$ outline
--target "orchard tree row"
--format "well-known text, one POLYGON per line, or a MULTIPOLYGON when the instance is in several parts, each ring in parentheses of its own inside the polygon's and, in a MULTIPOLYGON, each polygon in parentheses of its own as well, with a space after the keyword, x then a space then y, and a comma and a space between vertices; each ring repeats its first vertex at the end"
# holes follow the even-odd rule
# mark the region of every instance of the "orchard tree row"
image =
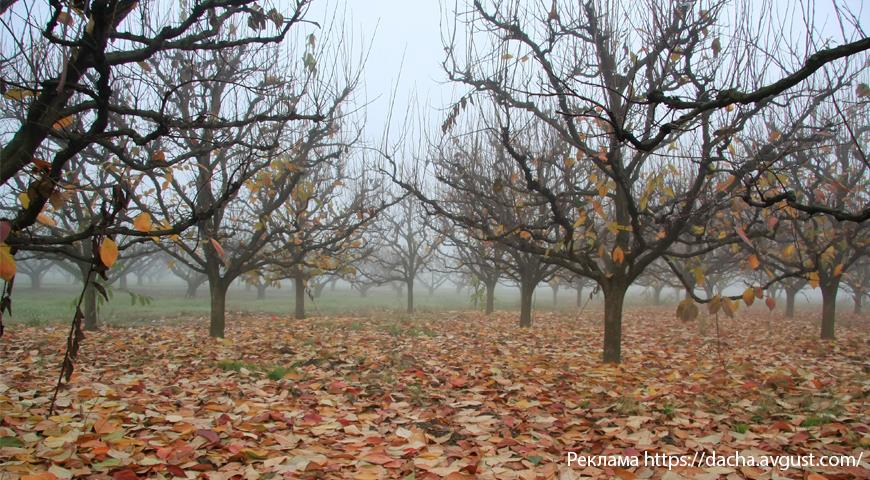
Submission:
POLYGON ((17 265, 62 258, 84 285, 71 329, 68 373, 85 328, 97 328, 97 298, 138 264, 160 261, 188 281, 190 293, 207 284, 211 306, 210 335, 224 336, 227 288, 238 278, 262 287, 293 278, 297 318, 304 316, 305 294, 330 277, 343 277, 363 293, 373 285, 400 285, 413 312, 416 283, 435 288, 459 271, 490 313, 497 283, 508 280, 520 286, 520 325, 532 327, 532 300, 538 284, 588 286, 604 295, 603 361, 621 361, 622 309, 631 285, 676 285, 686 293, 676 312, 686 322, 698 317, 700 304, 711 313, 733 314, 739 302, 776 304, 771 289, 782 289, 790 299, 805 285, 820 289, 823 299, 821 337, 834 337, 836 298, 842 282, 866 292, 870 207, 868 40, 855 14, 841 4, 832 8, 840 28, 830 34, 797 7, 784 16, 791 25, 755 20, 756 1, 551 2, 477 1, 446 12, 444 71, 462 94, 441 125, 411 125, 402 137, 373 145, 364 137, 365 116, 360 91, 366 49, 354 46, 338 16, 321 23, 310 20, 310 0, 297 0, 271 8, 252 0, 205 0, 175 4, 109 0, 33 4, 14 0, 0 5, 0 22, 17 40, 4 42, 1 53, 3 146, 0 152, 0 273, 4 281, 0 312, 10 312, 17 265), (740 278, 741 294, 725 295, 721 287, 740 278))

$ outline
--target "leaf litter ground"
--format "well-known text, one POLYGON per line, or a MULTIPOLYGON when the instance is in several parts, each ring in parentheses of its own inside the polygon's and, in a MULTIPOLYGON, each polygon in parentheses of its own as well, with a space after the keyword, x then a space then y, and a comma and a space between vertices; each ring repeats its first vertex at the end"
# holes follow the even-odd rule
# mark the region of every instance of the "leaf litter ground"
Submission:
POLYGON ((491 318, 468 312, 429 313, 410 318, 388 313, 361 318, 315 318, 299 321, 266 316, 230 316, 226 340, 209 339, 204 321, 108 329, 88 334, 73 381, 60 393, 56 415, 48 416, 49 401, 58 370, 67 328, 13 326, 0 345, 3 372, 0 382, 0 478, 262 478, 450 479, 621 478, 868 478, 868 395, 870 391, 870 332, 865 319, 839 329, 837 342, 821 342, 807 317, 789 321, 750 309, 720 323, 720 346, 713 335, 700 336, 697 325, 678 324, 669 310, 634 308, 625 314, 622 366, 600 365, 601 336, 600 314, 537 313, 533 329, 518 329, 515 313, 500 313, 491 318), (698 452, 786 455, 856 455, 866 452, 862 466, 779 470, 744 467, 631 468, 567 466, 567 453, 586 455, 692 454, 698 452))

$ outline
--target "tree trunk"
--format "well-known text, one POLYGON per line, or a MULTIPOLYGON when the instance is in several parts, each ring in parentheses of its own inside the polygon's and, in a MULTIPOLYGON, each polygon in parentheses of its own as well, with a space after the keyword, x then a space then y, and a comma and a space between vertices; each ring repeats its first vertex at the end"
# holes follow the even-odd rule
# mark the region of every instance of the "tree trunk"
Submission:
POLYGON ((654 286, 653 289, 653 301, 655 306, 661 305, 661 294, 664 287, 665 286, 654 286))
POLYGON ((30 275, 31 285, 31 289, 36 290, 40 290, 42 287, 42 281, 44 274, 43 270, 30 275))
POLYGON ((862 312, 862 303, 863 297, 866 292, 859 290, 853 294, 853 298, 854 306, 853 313, 856 315, 860 315, 862 312))
POLYGON ((552 308, 556 308, 558 304, 558 299, 559 285, 553 285, 552 287, 551 285, 552 293, 552 308))
POLYGON ((580 309, 583 305, 583 286, 579 285, 576 288, 576 306, 580 309))
POLYGON ((195 298, 197 295, 197 291, 202 282, 195 281, 191 280, 187 280, 187 287, 185 295, 185 298, 195 298))
POLYGON ((835 339, 835 334, 836 306, 837 295, 839 287, 839 280, 835 279, 821 286, 823 300, 821 334, 821 339, 835 339))
POLYGON ((263 284, 258 284, 257 287, 257 298, 258 300, 262 300, 266 298, 266 293, 267 285, 263 284))
POLYGON ((227 285, 219 279, 213 282, 209 281, 211 306, 210 309, 210 324, 209 331, 211 337, 222 338, 225 336, 225 318, 227 285))
POLYGON ((128 288, 127 273, 123 274, 119 277, 119 288, 123 290, 125 290, 128 288))
POLYGON ((330 291, 334 291, 336 290, 336 286, 338 279, 339 278, 334 278, 329 282, 330 290, 330 291))
POLYGON ((521 298, 520 321, 520 327, 531 327, 532 323, 532 302, 536 284, 532 279, 522 278, 520 288, 521 286, 521 298))
POLYGON ((620 284, 610 284, 603 289, 604 293, 604 321, 605 322, 603 360, 606 363, 619 363, 621 360, 621 341, 622 313, 627 286, 620 284))
POLYGON ((495 290, 497 282, 490 282, 485 284, 486 292, 486 301, 485 312, 488 316, 494 312, 494 300, 495 290))
POLYGON ((406 281, 407 287, 407 313, 411 314, 414 310, 414 282, 413 278, 406 281))
POLYGON ((367 298, 368 292, 371 287, 366 285, 359 288, 359 291, 361 298, 367 298))
POLYGON ((428 291, 427 292, 429 297, 431 297, 434 295, 435 291, 435 287, 434 286, 431 286, 427 287, 428 291))
POLYGON ((144 285, 144 275, 137 275, 137 286, 141 287, 142 286, 144 285))
POLYGON ((787 318, 794 318, 795 310, 795 300, 798 290, 786 288, 786 310, 785 314, 787 318))
POLYGON ((305 318, 305 291, 306 281, 304 271, 300 269, 295 274, 294 280, 295 294, 295 318, 300 320, 305 318))
POLYGON ((84 327, 83 325, 84 330, 90 331, 94 331, 98 329, 97 306, 96 290, 94 287, 92 282, 88 282, 86 286, 83 301, 84 327))

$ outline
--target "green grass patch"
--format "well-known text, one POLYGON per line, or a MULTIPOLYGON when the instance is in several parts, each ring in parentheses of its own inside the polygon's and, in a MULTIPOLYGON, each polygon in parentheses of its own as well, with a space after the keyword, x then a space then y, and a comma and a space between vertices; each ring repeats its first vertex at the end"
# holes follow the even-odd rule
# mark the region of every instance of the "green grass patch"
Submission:
POLYGON ((829 415, 811 415, 802 422, 800 426, 806 428, 819 426, 824 425, 831 422, 834 418, 829 415))
POLYGON ((279 366, 275 367, 268 371, 267 376, 270 380, 278 381, 284 378, 288 374, 296 372, 295 368, 291 367, 283 367, 279 366))
POLYGON ((748 425, 744 423, 738 423, 734 425, 734 431, 738 433, 743 434, 747 433, 749 429, 748 425))
MULTIPOLYGON (((132 280, 126 290, 121 290, 117 284, 108 286, 112 296, 99 307, 99 323, 105 325, 130 326, 146 325, 158 320, 185 323, 195 319, 206 320, 210 309, 207 285, 200 286, 196 298, 185 298, 185 284, 167 278, 160 283, 139 285, 132 280)), ((15 324, 38 326, 70 322, 74 312, 74 304, 80 293, 79 285, 64 283, 57 279, 49 279, 40 290, 34 290, 24 285, 17 287, 13 299, 12 315, 3 319, 15 324)), ((404 313, 406 299, 386 287, 374 289, 365 298, 344 285, 334 290, 326 289, 320 298, 306 299, 306 312, 308 316, 352 315, 359 316, 379 316, 388 311, 392 318, 413 322, 413 318, 404 313)), ((292 314, 294 307, 292 288, 268 289, 265 299, 256 299, 256 292, 234 284, 228 292, 226 308, 229 313, 269 314, 284 317, 292 314)), ((417 295, 415 305, 419 312, 428 312, 473 308, 469 293, 465 291, 457 293, 453 288, 444 288, 431 295, 417 295)), ((496 310, 511 310, 519 308, 519 296, 516 289, 499 289, 496 294, 496 310)), ((538 310, 553 310, 551 296, 548 291, 536 297, 535 306, 538 310)), ((572 299, 573 292, 562 291, 563 300, 554 308, 567 311, 575 308, 572 299)), ((422 328, 396 334, 416 336, 432 336, 432 331, 422 328)), ((364 322, 353 322, 346 327, 351 330, 359 330, 371 327, 364 322)))
POLYGON ((232 371, 239 372, 243 368, 248 368, 248 365, 240 361, 234 360, 219 360, 216 365, 219 369, 226 371, 232 371))

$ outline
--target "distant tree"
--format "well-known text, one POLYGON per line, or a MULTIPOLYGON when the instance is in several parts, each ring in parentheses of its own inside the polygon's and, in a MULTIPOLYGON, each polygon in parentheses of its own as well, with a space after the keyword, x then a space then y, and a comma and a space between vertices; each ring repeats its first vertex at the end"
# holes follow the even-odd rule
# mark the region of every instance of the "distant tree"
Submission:
POLYGON ((843 283, 848 288, 851 293, 853 301, 853 314, 858 315, 863 314, 863 302, 864 298, 870 295, 870 256, 866 256, 857 261, 850 271, 843 275, 843 283))
POLYGON ((436 290, 448 282, 450 273, 448 271, 444 262, 444 258, 440 255, 435 258, 419 276, 420 283, 427 289, 427 293, 430 297, 434 295, 436 290))
POLYGON ((376 237, 374 254, 370 257, 371 267, 365 274, 377 284, 394 283, 405 291, 406 298, 406 312, 414 313, 414 289, 417 278, 437 256, 443 239, 433 227, 432 219, 414 198, 407 197, 385 212, 373 228, 373 233, 376 237))
POLYGON ((254 287, 256 290, 256 296, 257 300, 262 300, 266 298, 266 290, 269 288, 281 288, 280 280, 273 278, 270 272, 263 270, 253 270, 242 274, 241 279, 247 287, 254 287))
MULTIPOLYGON (((333 275, 351 275, 355 270, 355 263, 369 256, 371 247, 365 244, 364 233, 385 209, 395 201, 382 189, 380 183, 365 174, 366 165, 352 166, 351 160, 343 155, 318 164, 316 168, 309 168, 281 208, 275 211, 272 221, 285 226, 273 239, 269 251, 268 269, 273 278, 291 278, 294 283, 294 314, 297 319, 305 318, 305 293, 318 294, 333 275)), ((337 145, 325 148, 324 152, 332 152, 337 145)))
POLYGON ((279 219, 286 207, 304 197, 304 204, 328 201, 316 197, 321 191, 311 189, 311 179, 316 172, 341 169, 337 166, 347 160, 349 147, 358 137, 359 128, 344 111, 350 110, 351 96, 359 81, 359 72, 344 55, 322 38, 318 42, 312 33, 306 38, 304 52, 293 52, 293 60, 276 48, 228 48, 194 56, 181 51, 171 62, 154 63, 150 67, 161 83, 182 80, 178 93, 165 107, 185 119, 221 117, 261 118, 261 122, 230 124, 221 129, 201 128, 182 129, 183 135, 161 144, 159 152, 169 152, 178 157, 191 157, 194 163, 180 168, 172 177, 149 176, 146 181, 155 188, 152 198, 141 200, 140 208, 154 210, 163 218, 171 218, 177 209, 215 210, 214 214, 198 222, 195 229, 161 244, 164 250, 189 268, 207 276, 211 304, 210 335, 224 337, 226 296, 229 285, 244 273, 261 269, 273 262, 277 241, 300 227, 296 224, 279 219), (233 199, 221 201, 223 191, 237 191, 233 199), (296 63, 296 53, 307 61, 296 63))
POLYGON ((455 228, 450 222, 441 222, 436 224, 440 233, 445 240, 442 252, 448 263, 453 266, 454 275, 452 279, 459 289, 470 286, 473 290, 473 300, 477 301, 477 297, 482 293, 485 313, 489 315, 494 312, 495 296, 495 290, 503 274, 504 252, 497 243, 480 241, 471 236, 467 230, 455 228))
POLYGON ((56 265, 57 261, 46 257, 43 255, 32 255, 21 256, 17 264, 17 271, 22 274, 27 275, 30 279, 30 287, 34 290, 41 290, 44 278, 56 265))
POLYGON ((770 218, 770 223, 780 223, 779 234, 774 239, 754 246, 761 264, 773 270, 794 271, 812 287, 821 289, 822 298, 821 339, 832 339, 835 335, 837 297, 844 274, 870 253, 870 223, 854 221, 843 216, 856 215, 870 203, 870 165, 867 155, 870 150, 870 92, 866 93, 859 88, 857 92, 843 90, 815 110, 811 118, 802 118, 801 129, 808 131, 806 148, 797 151, 761 171, 747 200, 776 197, 788 193, 790 200, 783 200, 770 218))
POLYGON ((185 298, 192 299, 197 297, 197 293, 200 286, 207 282, 208 278, 204 273, 195 269, 189 267, 186 263, 176 261, 173 257, 169 256, 167 260, 167 267, 173 275, 181 279, 186 283, 185 298))

